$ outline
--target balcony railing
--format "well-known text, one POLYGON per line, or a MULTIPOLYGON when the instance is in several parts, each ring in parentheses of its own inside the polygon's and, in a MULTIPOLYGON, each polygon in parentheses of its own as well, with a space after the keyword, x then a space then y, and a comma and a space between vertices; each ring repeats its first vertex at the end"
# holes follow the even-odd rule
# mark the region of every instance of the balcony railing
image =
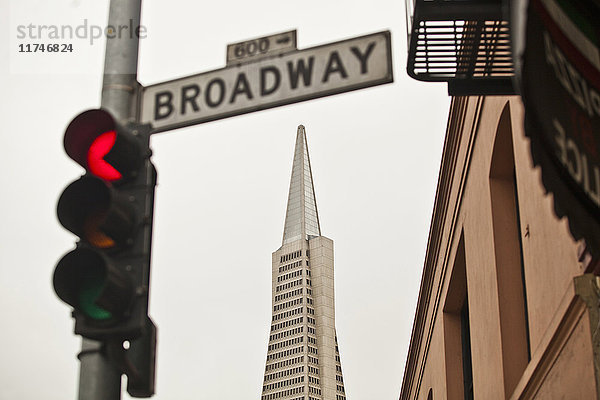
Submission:
POLYGON ((448 82, 449 95, 491 95, 514 94, 513 84, 514 68, 512 58, 509 22, 503 17, 502 1, 460 0, 406 0, 409 54, 407 69, 410 76, 417 80, 426 81, 448 82))

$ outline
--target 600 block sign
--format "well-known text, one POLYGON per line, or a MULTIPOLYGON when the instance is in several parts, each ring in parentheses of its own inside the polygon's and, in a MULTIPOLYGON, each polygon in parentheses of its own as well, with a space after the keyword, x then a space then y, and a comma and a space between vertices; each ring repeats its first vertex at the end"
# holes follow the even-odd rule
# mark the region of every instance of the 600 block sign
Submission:
POLYGON ((249 40, 228 45, 227 48, 227 65, 247 62, 251 60, 263 57, 279 55, 296 50, 296 31, 290 31, 269 36, 249 40))

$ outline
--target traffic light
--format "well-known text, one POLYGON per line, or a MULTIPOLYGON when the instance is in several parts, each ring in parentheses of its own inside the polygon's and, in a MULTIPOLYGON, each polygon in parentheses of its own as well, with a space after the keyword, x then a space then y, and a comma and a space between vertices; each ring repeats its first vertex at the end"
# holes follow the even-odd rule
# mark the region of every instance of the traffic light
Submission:
POLYGON ((84 175, 66 187, 59 199, 57 209, 58 219, 65 228, 79 237, 76 248, 63 256, 56 266, 53 279, 54 288, 59 298, 73 307, 73 316, 75 320, 75 333, 91 339, 116 341, 133 340, 143 335, 148 328, 148 298, 154 191, 156 180, 156 171, 150 160, 149 137, 149 126, 136 124, 122 126, 116 122, 109 112, 101 109, 87 110, 74 118, 65 131, 64 142, 66 153, 87 171, 84 175))

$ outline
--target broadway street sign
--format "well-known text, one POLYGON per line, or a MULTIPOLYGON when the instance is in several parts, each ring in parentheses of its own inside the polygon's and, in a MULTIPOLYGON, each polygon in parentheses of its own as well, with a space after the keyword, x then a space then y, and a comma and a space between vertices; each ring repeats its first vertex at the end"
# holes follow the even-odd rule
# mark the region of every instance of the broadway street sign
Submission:
POLYGON ((150 86, 143 88, 140 107, 142 123, 151 123, 154 132, 159 132, 293 103, 382 84, 393 82, 390 31, 384 31, 373 34, 293 52, 244 64, 234 65, 224 68, 150 86))

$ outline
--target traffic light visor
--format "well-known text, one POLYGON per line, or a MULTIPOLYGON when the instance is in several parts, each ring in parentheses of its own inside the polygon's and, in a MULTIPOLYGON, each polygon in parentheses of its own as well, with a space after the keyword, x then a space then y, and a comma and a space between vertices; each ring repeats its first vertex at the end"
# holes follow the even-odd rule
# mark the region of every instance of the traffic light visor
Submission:
POLYGON ((101 109, 92 109, 82 113, 73 119, 65 131, 64 140, 64 147, 67 155, 94 175, 108 181, 120 181, 124 177, 130 177, 142 164, 142 153, 140 144, 129 130, 118 125, 110 113, 101 109))
POLYGON ((98 136, 106 132, 115 131, 117 127, 113 118, 107 111, 99 109, 93 109, 84 112, 75 117, 66 129, 64 137, 64 146, 67 153, 72 159, 87 169, 88 167, 88 153, 90 148, 98 136))

